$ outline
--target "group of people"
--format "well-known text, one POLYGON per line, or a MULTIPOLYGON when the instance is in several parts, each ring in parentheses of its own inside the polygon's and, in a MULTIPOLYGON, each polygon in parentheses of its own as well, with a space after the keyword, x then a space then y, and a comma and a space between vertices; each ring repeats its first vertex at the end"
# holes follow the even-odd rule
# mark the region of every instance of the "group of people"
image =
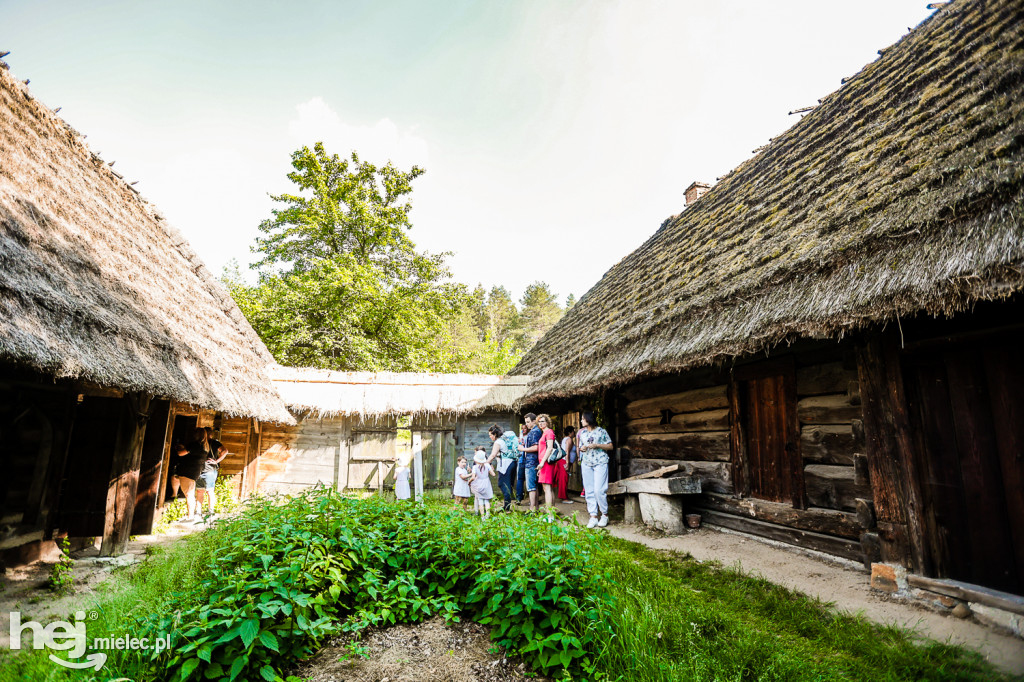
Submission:
POLYGON ((585 497, 590 517, 588 528, 607 526, 608 520, 607 496, 609 452, 614 447, 606 430, 598 426, 593 413, 583 412, 578 431, 571 425, 564 427, 562 440, 559 444, 548 414, 526 414, 520 435, 492 424, 488 432, 493 444, 490 453, 481 447, 476 450, 471 468, 465 455, 458 458, 453 493, 457 504, 465 505, 471 495, 474 499, 474 511, 486 519, 490 512, 490 501, 494 496, 490 478, 496 474, 504 502, 502 511, 510 511, 513 498, 521 505, 525 496, 529 501, 529 511, 538 511, 538 485, 542 486, 548 520, 554 519, 553 503, 556 492, 563 500, 571 502, 566 491, 569 464, 580 463, 585 497), (553 458, 560 449, 559 459, 553 458))
POLYGON ((185 494, 187 514, 183 522, 196 522, 201 520, 200 510, 205 498, 208 503, 209 515, 214 514, 216 499, 214 489, 221 462, 229 454, 220 441, 213 438, 213 429, 206 427, 195 428, 191 442, 175 444, 174 450, 176 457, 172 458, 170 476, 172 491, 172 500, 177 498, 179 489, 185 494))

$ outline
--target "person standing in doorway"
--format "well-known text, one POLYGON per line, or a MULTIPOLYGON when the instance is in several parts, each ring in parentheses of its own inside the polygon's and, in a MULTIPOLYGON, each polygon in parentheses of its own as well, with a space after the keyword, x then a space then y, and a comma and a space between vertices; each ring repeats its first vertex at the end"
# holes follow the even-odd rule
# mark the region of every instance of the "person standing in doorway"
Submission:
POLYGON ((229 454, 220 441, 213 438, 213 428, 205 427, 196 431, 198 441, 202 444, 198 437, 199 431, 202 431, 205 437, 205 460, 199 477, 196 481, 197 511, 201 511, 204 501, 208 500, 208 514, 212 516, 215 512, 216 497, 215 492, 215 485, 221 463, 229 454))
POLYGON ((581 428, 578 435, 579 448, 582 466, 581 470, 590 520, 587 528, 604 527, 608 525, 608 505, 607 500, 609 451, 613 449, 613 444, 606 430, 598 426, 593 412, 584 412, 581 419, 581 428))
POLYGON ((527 413, 523 419, 528 430, 524 444, 519 447, 524 454, 525 482, 525 488, 529 498, 529 508, 531 512, 537 511, 538 498, 537 489, 538 445, 543 432, 535 423, 536 417, 535 413, 527 413))

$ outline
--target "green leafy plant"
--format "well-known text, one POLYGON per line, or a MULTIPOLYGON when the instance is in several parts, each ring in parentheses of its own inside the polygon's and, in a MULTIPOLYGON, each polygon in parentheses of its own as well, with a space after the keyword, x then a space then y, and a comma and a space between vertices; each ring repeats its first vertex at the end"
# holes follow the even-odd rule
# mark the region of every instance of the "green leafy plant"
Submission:
POLYGON ((349 643, 346 645, 346 649, 339 657, 337 662, 349 662, 358 657, 365 659, 369 659, 369 648, 354 641, 349 643))
POLYGON ((70 546, 67 538, 63 537, 55 541, 60 552, 60 555, 57 561, 53 566, 46 586, 52 591, 58 594, 64 595, 71 591, 73 584, 73 575, 72 571, 74 562, 69 553, 70 546))

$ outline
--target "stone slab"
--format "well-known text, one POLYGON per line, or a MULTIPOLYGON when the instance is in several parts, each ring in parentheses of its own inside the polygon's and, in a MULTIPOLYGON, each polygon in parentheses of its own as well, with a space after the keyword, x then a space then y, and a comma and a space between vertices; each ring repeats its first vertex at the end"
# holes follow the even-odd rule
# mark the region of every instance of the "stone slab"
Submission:
POLYGON ((640 493, 637 495, 642 519, 645 524, 653 528, 674 534, 681 534, 685 532, 685 527, 683 515, 683 502, 680 498, 667 495, 647 493, 640 493))

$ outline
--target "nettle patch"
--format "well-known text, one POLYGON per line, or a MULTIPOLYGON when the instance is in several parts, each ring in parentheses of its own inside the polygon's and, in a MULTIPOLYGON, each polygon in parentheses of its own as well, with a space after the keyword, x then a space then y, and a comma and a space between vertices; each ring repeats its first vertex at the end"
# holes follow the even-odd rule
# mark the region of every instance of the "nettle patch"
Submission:
POLYGON ((142 669, 147 678, 175 681, 210 679, 281 681, 281 670, 306 657, 332 636, 401 623, 415 623, 439 614, 450 621, 466 618, 491 626, 491 637, 511 652, 525 654, 542 673, 593 673, 590 651, 610 632, 607 619, 614 605, 606 589, 607 577, 587 567, 599 540, 571 526, 543 524, 534 519, 502 515, 485 524, 463 512, 439 505, 396 505, 373 498, 358 501, 328 489, 315 489, 282 504, 264 500, 253 503, 244 514, 213 529, 223 544, 208 561, 209 569, 189 590, 174 594, 158 614, 137 620, 140 637, 171 633, 173 647, 160 655, 122 661, 127 668, 142 669))

